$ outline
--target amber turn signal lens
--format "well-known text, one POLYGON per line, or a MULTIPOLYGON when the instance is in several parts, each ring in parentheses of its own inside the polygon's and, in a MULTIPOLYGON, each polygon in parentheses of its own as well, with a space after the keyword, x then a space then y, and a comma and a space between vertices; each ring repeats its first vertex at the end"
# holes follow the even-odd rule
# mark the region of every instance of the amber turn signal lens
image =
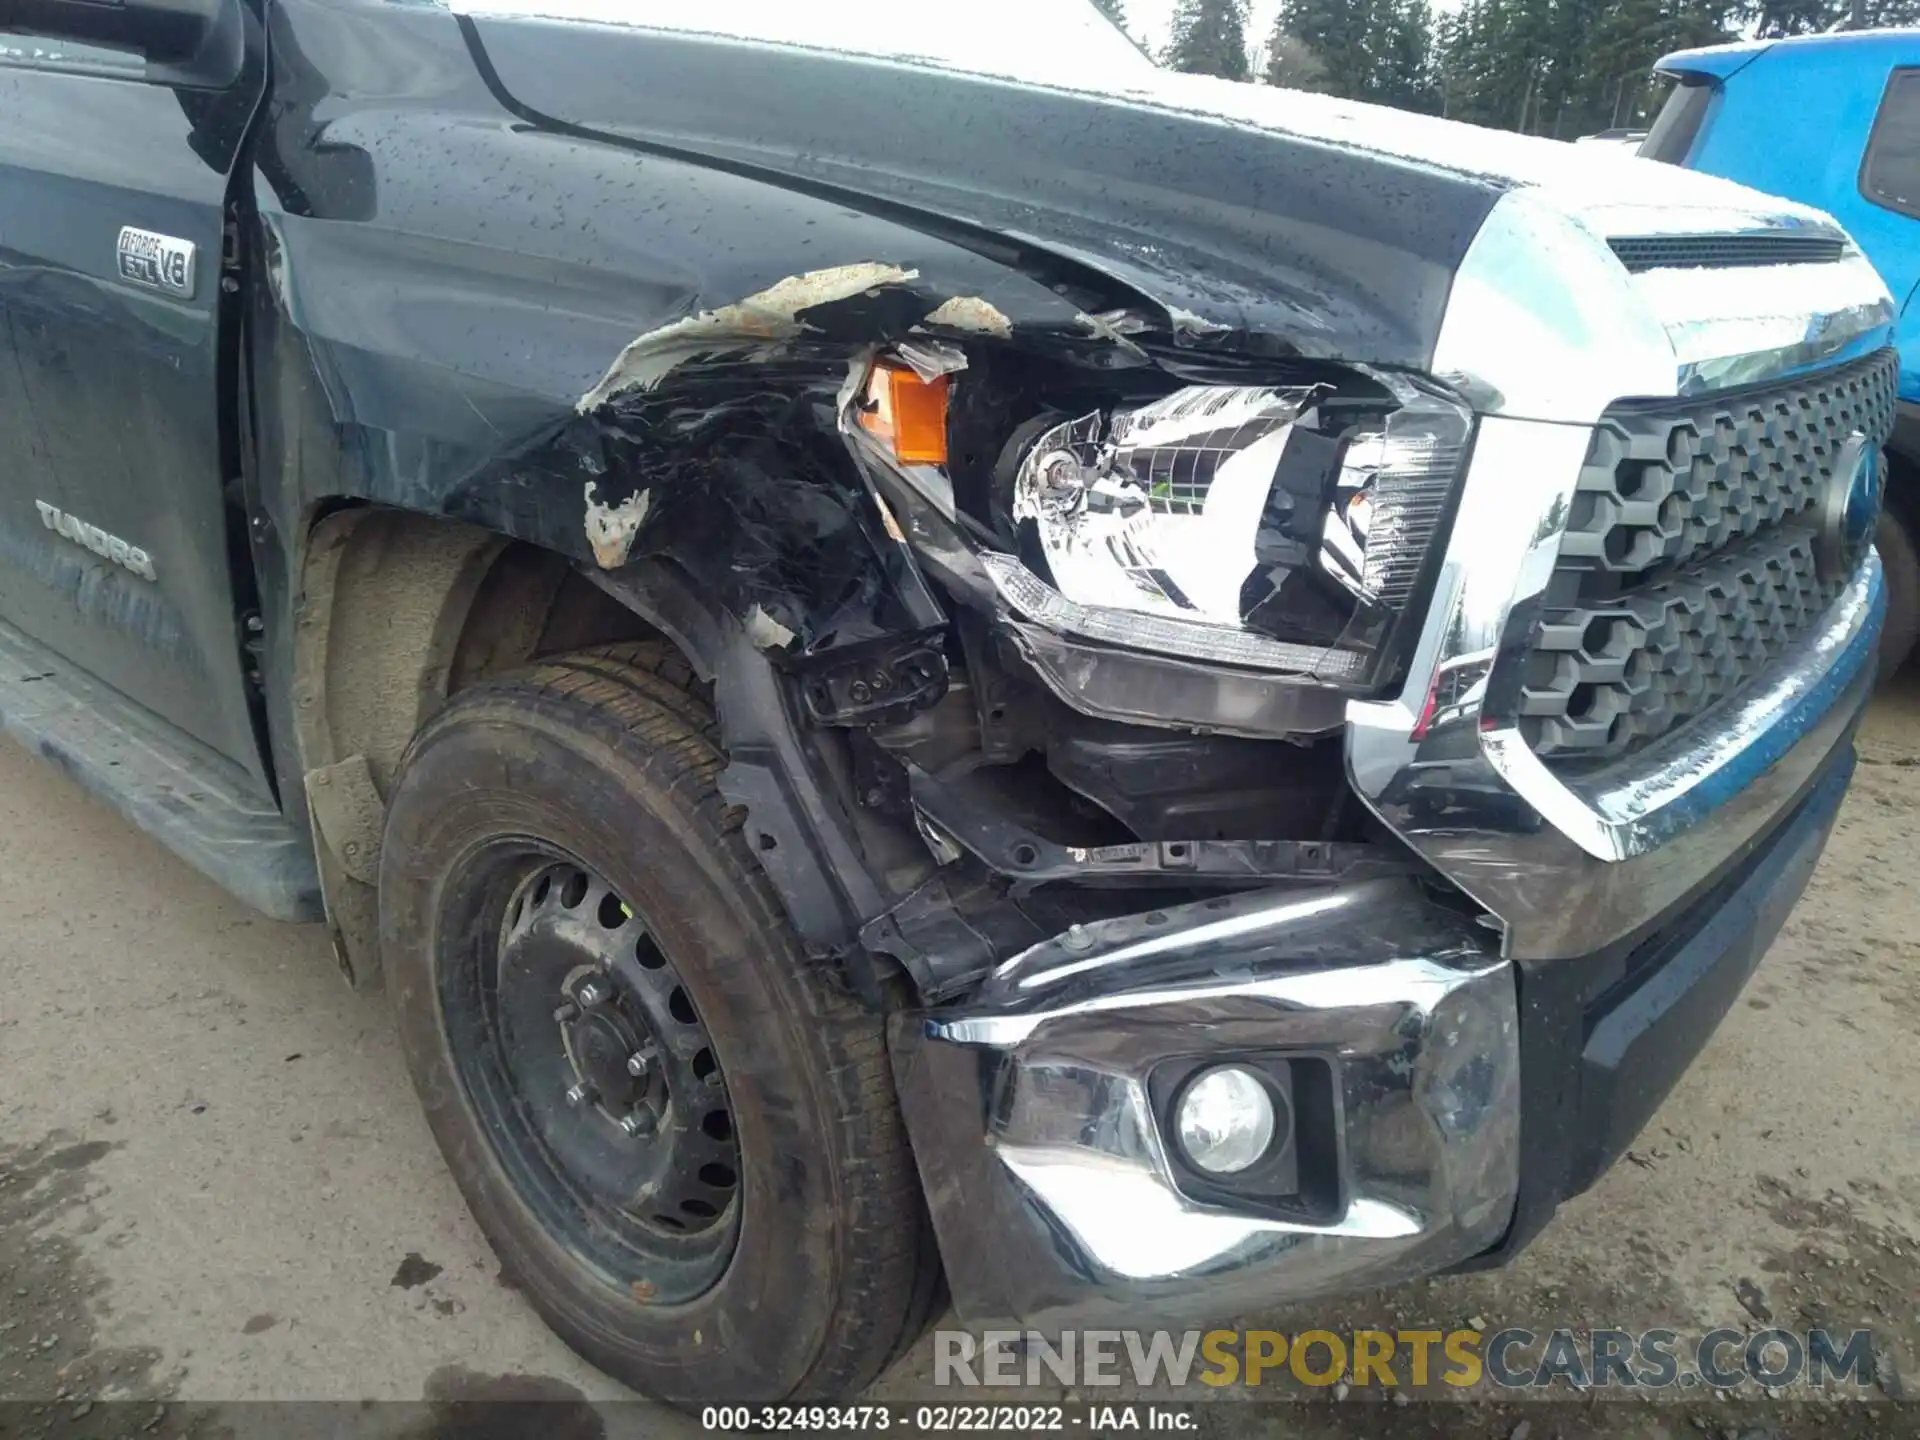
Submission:
POLYGON ((947 438, 948 379, 944 376, 928 381, 910 369, 882 362, 876 365, 868 381, 860 416, 862 426, 888 445, 900 461, 907 464, 944 465, 948 459, 947 438))

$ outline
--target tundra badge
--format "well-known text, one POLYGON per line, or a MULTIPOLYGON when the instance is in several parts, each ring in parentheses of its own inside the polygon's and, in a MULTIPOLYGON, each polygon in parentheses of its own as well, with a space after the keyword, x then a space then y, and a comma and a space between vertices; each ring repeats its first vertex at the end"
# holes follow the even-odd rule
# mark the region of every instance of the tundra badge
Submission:
POLYGON ((123 280, 184 298, 191 298, 194 292, 196 247, 192 242, 129 226, 119 232, 117 247, 119 272, 123 280))
POLYGON ((36 500, 35 504, 45 527, 82 545, 143 579, 154 581, 156 576, 152 560, 146 551, 77 518, 44 501, 36 500))

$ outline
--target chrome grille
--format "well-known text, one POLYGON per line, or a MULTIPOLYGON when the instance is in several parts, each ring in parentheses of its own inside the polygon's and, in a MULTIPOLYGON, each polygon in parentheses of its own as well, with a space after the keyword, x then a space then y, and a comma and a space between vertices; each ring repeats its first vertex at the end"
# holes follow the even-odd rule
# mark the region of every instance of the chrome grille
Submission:
POLYGON ((1858 362, 1811 376, 1699 400, 1623 404, 1612 409, 1597 428, 1578 482, 1557 567, 1522 679, 1521 727, 1538 755, 1561 762, 1613 760, 1658 739, 1746 685, 1826 611, 1849 577, 1822 574, 1814 562, 1813 515, 1845 439, 1861 430, 1878 446, 1891 435, 1898 363, 1891 351, 1858 362))

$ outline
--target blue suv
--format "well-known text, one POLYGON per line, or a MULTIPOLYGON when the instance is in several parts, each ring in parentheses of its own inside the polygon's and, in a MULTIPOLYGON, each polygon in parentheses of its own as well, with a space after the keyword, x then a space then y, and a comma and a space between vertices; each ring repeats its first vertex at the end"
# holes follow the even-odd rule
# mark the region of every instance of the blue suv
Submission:
POLYGON ((1877 538, 1887 576, 1889 609, 1881 653, 1883 675, 1909 655, 1920 632, 1920 332, 1915 292, 1920 289, 1920 29, 1754 41, 1678 52, 1661 59, 1656 69, 1677 82, 1639 154, 1700 170, 1825 209, 1844 225, 1884 278, 1899 310, 1896 335, 1901 357, 1899 422, 1888 448, 1887 506, 1877 538))

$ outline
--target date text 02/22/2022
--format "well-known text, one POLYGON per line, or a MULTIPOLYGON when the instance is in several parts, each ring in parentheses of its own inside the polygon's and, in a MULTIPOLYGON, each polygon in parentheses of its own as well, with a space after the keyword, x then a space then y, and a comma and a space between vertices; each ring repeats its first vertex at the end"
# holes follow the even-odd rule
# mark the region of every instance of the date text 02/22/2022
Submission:
POLYGON ((1132 1430, 1168 1433, 1190 1432, 1198 1427, 1193 1407, 1178 1405, 1104 1404, 1066 1406, 1060 1404, 1004 1405, 956 1404, 805 1406, 710 1406, 701 1410, 702 1429, 716 1433, 744 1431, 899 1431, 915 1433, 1021 1433, 1082 1431, 1098 1434, 1132 1430))

